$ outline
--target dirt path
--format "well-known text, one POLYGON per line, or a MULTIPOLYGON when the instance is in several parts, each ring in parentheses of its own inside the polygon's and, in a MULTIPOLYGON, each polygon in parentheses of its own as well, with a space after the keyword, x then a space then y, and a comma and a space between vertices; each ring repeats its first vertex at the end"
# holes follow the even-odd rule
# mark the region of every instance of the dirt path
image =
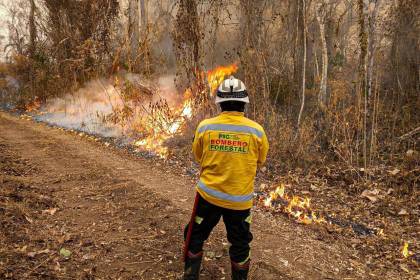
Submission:
MULTIPOLYGON (((182 271, 181 254, 183 225, 188 219, 194 193, 192 187, 194 183, 188 176, 182 175, 174 168, 162 165, 154 160, 137 158, 124 152, 51 127, 25 120, 0 112, 0 240, 2 244, 0 251, 0 279, 179 279, 182 271), (70 257, 66 258, 59 254, 61 247, 71 251, 70 257)), ((250 279, 405 279, 390 271, 380 275, 370 271, 368 262, 341 239, 339 235, 313 229, 308 226, 299 225, 281 216, 274 219, 259 211, 254 211, 252 254, 253 266, 250 279)), ((204 263, 202 279, 229 279, 229 264, 224 228, 219 225, 206 246, 208 253, 204 263)))

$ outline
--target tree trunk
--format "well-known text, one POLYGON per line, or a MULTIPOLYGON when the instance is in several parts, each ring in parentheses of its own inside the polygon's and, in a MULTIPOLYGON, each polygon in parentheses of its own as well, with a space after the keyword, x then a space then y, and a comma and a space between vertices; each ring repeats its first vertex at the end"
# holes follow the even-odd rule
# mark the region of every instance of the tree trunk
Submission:
POLYGON ((129 20, 128 27, 128 34, 130 45, 130 64, 132 69, 130 70, 134 71, 138 70, 136 65, 137 65, 138 52, 139 48, 139 0, 129 0, 129 6, 128 11, 129 17, 128 22, 129 20))
MULTIPOLYGON (((367 13, 368 23, 368 29, 367 27, 368 36, 367 73, 367 79, 366 84, 367 90, 367 101, 368 105, 372 102, 370 102, 372 98, 372 85, 374 64, 374 60, 376 48, 376 21, 378 9, 380 4, 380 0, 368 0, 370 1, 364 5, 368 5, 367 13)), ((370 142, 369 156, 369 160, 368 164, 371 165, 373 148, 373 142, 375 137, 374 124, 375 112, 376 114, 375 103, 376 99, 374 97, 372 106, 368 106, 368 112, 373 112, 371 119, 366 118, 366 122, 369 122, 366 124, 367 136, 368 137, 367 141, 370 142), (370 109, 369 107, 374 107, 370 109)))
POLYGON ((300 58, 299 39, 300 34, 299 30, 299 26, 300 20, 299 21, 300 13, 300 1, 296 1, 295 5, 295 9, 296 21, 291 24, 295 24, 295 30, 294 35, 295 33, 295 38, 293 56, 293 78, 296 84, 300 83, 299 82, 300 70, 299 72, 300 61, 299 63, 300 58))
POLYGON ((302 76, 302 96, 301 105, 298 117, 297 126, 297 131, 296 135, 298 135, 298 133, 301 121, 303 111, 305 103, 305 98, 306 78, 306 59, 307 54, 306 37, 306 28, 307 30, 306 21, 306 0, 302 0, 302 10, 303 30, 303 55, 302 76))
POLYGON ((368 62, 367 69, 368 67, 367 74, 367 93, 369 98, 371 96, 372 88, 372 79, 374 63, 374 57, 376 49, 376 22, 377 12, 379 8, 380 0, 372 0, 369 2, 368 11, 368 62))
MULTIPOLYGON (((176 21, 173 30, 174 50, 177 66, 177 87, 182 90, 192 85, 198 85, 201 89, 203 86, 201 74, 202 62, 202 43, 203 35, 200 23, 199 12, 196 0, 178 0, 178 10, 176 14, 176 21)), ((200 92, 200 88, 196 92, 200 92)))
POLYGON ((148 21, 148 15, 146 5, 145 0, 140 0, 140 4, 141 18, 141 23, 142 29, 144 32, 147 27, 148 21))
POLYGON ((327 100, 327 96, 328 64, 328 52, 326 39, 325 34, 325 28, 326 6, 326 2, 322 1, 316 10, 316 16, 319 26, 320 32, 321 46, 322 68, 322 73, 320 85, 320 89, 318 99, 319 103, 323 108, 325 105, 327 100))
MULTIPOLYGON (((366 19, 367 9, 366 0, 358 0, 359 26, 359 39, 360 47, 359 70, 359 85, 360 95, 362 95, 363 105, 364 105, 363 112, 363 120, 362 124, 363 136, 363 166, 366 171, 367 165, 367 134, 368 136, 367 129, 368 101, 367 86, 367 61, 368 35, 366 29, 366 19)), ((367 172, 365 172, 366 176, 367 178, 367 172)))
POLYGON ((148 76, 151 74, 150 65, 150 47, 149 42, 148 21, 148 15, 147 2, 144 0, 140 0, 141 25, 141 29, 142 53, 143 53, 142 57, 142 61, 144 73, 148 76))
POLYGON ((30 0, 30 5, 29 24, 30 41, 29 46, 29 55, 32 59, 34 57, 36 49, 36 34, 35 15, 35 8, 36 10, 35 2, 34 0, 30 0))
POLYGON ((262 23, 262 15, 264 6, 262 1, 242 0, 240 2, 242 14, 241 23, 241 29, 244 39, 243 48, 241 51, 241 66, 243 67, 245 80, 252 103, 248 111, 253 118, 257 118, 258 108, 267 102, 263 68, 263 62, 260 54, 261 50, 260 48, 262 29, 261 31, 262 23))

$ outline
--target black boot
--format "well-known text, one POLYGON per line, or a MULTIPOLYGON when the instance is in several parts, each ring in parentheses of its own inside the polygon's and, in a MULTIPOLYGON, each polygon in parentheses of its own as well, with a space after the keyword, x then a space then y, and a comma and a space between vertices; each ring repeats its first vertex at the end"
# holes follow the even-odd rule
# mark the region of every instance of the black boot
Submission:
POLYGON ((184 278, 182 279, 187 280, 198 280, 199 276, 203 252, 198 252, 200 253, 194 254, 188 251, 188 255, 185 261, 184 278))
POLYGON ((232 280, 246 280, 248 276, 249 267, 250 265, 250 261, 248 260, 247 262, 243 264, 239 264, 232 261, 231 260, 232 276, 232 280))

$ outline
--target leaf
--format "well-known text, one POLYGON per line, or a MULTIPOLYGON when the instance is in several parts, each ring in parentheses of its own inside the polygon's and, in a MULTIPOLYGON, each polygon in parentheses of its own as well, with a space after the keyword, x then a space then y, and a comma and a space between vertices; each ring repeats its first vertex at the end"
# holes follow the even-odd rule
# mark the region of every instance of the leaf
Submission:
POLYGON ((393 170, 388 172, 390 173, 390 174, 394 176, 400 172, 400 170, 396 168, 393 170))
POLYGON ((376 202, 378 199, 378 195, 380 191, 377 189, 373 189, 375 190, 364 190, 360 196, 363 197, 367 198, 368 199, 372 202, 376 202))
POLYGON ((406 155, 410 157, 414 155, 415 151, 411 149, 409 149, 408 151, 407 149, 406 155))
POLYGON ((24 253, 26 251, 27 247, 27 245, 25 245, 22 247, 17 249, 18 252, 24 253))
POLYGON ((52 208, 50 209, 42 210, 42 214, 45 214, 54 215, 58 209, 59 208, 52 208))
POLYGON ((285 267, 286 265, 286 268, 289 264, 288 260, 283 259, 279 258, 280 262, 282 262, 285 267))
POLYGON ((312 184, 311 183, 310 188, 312 191, 317 191, 318 189, 319 188, 314 185, 312 184))
POLYGON ((31 258, 32 258, 40 254, 47 254, 51 251, 49 249, 46 249, 38 251, 34 252, 31 252, 27 253, 27 256, 31 258))
POLYGON ((38 254, 46 254, 50 253, 50 250, 48 249, 43 249, 45 250, 41 250, 36 253, 38 254))
POLYGON ((409 215, 409 214, 405 209, 401 209, 398 213, 398 215, 409 215))
POLYGON ((59 253, 61 253, 59 254, 66 258, 69 258, 71 255, 71 251, 68 250, 64 248, 61 248, 59 253))
POLYGON ((407 265, 405 264, 400 264, 400 268, 404 271, 408 273, 410 272, 410 271, 407 265))

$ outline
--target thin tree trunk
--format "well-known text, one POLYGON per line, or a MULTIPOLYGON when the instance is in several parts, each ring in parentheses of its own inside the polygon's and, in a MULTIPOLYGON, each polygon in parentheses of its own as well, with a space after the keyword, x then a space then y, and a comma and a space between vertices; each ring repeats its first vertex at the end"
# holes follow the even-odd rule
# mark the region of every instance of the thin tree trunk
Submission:
POLYGON ((371 121, 372 123, 370 141, 369 163, 369 165, 372 165, 372 160, 374 153, 375 155, 376 147, 376 133, 377 121, 379 106, 379 100, 378 75, 378 69, 376 73, 376 77, 375 88, 373 98, 373 109, 371 121))
POLYGON ((137 61, 139 46, 139 35, 140 37, 139 30, 139 0, 129 0, 129 6, 128 10, 129 18, 128 33, 130 45, 130 59, 132 70, 138 70, 136 64, 137 66, 137 61))
MULTIPOLYGON (((368 108, 368 104, 367 81, 368 83, 367 74, 367 69, 368 57, 367 53, 368 45, 368 35, 366 31, 366 15, 367 11, 366 0, 358 0, 359 24, 360 59, 359 60, 359 83, 360 93, 363 97, 364 108, 363 113, 363 151, 363 166, 366 172, 367 165, 367 122, 368 108)), ((364 176, 367 178, 367 171, 364 176)))
POLYGON ((147 27, 148 21, 148 15, 145 0, 140 0, 140 4, 141 18, 141 25, 143 32, 144 32, 147 27))
POLYGON ((146 0, 140 0, 141 25, 141 34, 142 46, 143 56, 142 54, 143 62, 143 67, 145 74, 149 76, 150 74, 150 52, 148 28, 148 15, 147 2, 144 1, 146 0))
POLYGON ((299 1, 296 1, 296 24, 295 22, 296 27, 295 31, 294 54, 293 52, 294 60, 294 79, 297 84, 298 80, 298 78, 299 72, 298 74, 299 68, 299 51, 298 47, 299 37, 299 19, 300 13, 299 15, 300 9, 299 1))
POLYGON ((306 34, 306 0, 302 0, 302 10, 303 30, 303 56, 302 77, 302 96, 301 105, 298 117, 297 126, 297 131, 296 135, 298 135, 298 133, 301 121, 303 111, 305 103, 305 98, 306 78, 306 61, 307 57, 306 34))
POLYGON ((315 47, 314 46, 313 50, 315 69, 315 77, 317 77, 318 78, 320 74, 319 73, 319 67, 317 55, 317 48, 315 47))
POLYGON ((34 57, 36 49, 36 34, 35 15, 35 8, 36 10, 35 2, 34 0, 30 0, 30 5, 29 24, 30 41, 29 48, 29 55, 32 59, 34 57))
POLYGON ((380 0, 374 0, 370 2, 369 1, 368 12, 369 14, 368 19, 369 28, 368 29, 368 58, 369 62, 368 64, 367 87, 368 97, 372 96, 371 95, 372 89, 372 79, 374 64, 374 57, 376 49, 376 18, 380 3, 380 0))
POLYGON ((319 26, 320 31, 322 62, 322 73, 320 85, 320 89, 318 98, 319 104, 323 107, 325 106, 327 99, 327 92, 328 58, 327 44, 325 36, 325 25, 326 9, 325 4, 326 4, 323 0, 321 4, 316 10, 316 15, 319 26))
MULTIPOLYGON (((372 98, 372 84, 373 78, 374 60, 376 48, 376 21, 378 9, 380 4, 380 0, 369 0, 369 3, 364 3, 368 5, 368 50, 367 77, 367 104, 372 103, 368 101, 372 98)), ((371 165, 372 153, 373 152, 372 145, 375 135, 374 133, 375 127, 374 119, 376 110, 375 105, 375 96, 373 102, 373 115, 371 119, 369 124, 366 124, 366 130, 370 129, 370 133, 367 131, 369 139, 366 141, 370 142, 369 157, 369 165, 371 165)), ((368 121, 368 118, 365 120, 368 121)))

